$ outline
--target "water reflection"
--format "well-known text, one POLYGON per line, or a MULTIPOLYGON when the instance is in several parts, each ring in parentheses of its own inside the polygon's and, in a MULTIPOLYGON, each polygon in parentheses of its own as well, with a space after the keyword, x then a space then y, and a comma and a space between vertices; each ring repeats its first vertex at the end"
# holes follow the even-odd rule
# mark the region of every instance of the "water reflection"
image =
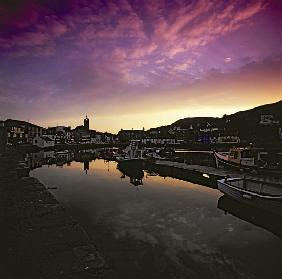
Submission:
POLYGON ((282 242, 276 236, 280 233, 267 226, 259 226, 252 219, 248 220, 249 209, 239 210, 240 214, 235 211, 240 205, 231 204, 215 189, 168 177, 160 177, 156 171, 147 172, 141 169, 122 166, 115 163, 98 159, 92 154, 75 154, 70 166, 59 167, 55 164, 36 169, 30 174, 37 177, 47 186, 51 185, 58 187, 53 192, 60 202, 64 204, 75 218, 82 224, 112 267, 116 270, 120 278, 160 278, 164 279, 181 278, 272 278, 281 270, 279 259, 282 255, 282 242), (133 191, 133 187, 128 186, 140 183, 145 184, 140 192, 133 191), (232 213, 225 216, 225 211, 232 213), (260 227, 267 228, 268 232, 260 227))
POLYGON ((44 151, 42 150, 36 153, 31 153, 27 154, 25 159, 29 168, 34 169, 40 167, 44 165, 49 165, 47 166, 55 165, 61 167, 65 165, 70 166, 72 161, 84 163, 84 170, 85 172, 89 171, 89 162, 96 159, 102 151, 98 149, 94 150, 90 149, 91 150, 75 150, 53 151, 44 151))
POLYGON ((144 172, 141 167, 141 166, 132 165, 128 164, 120 164, 120 162, 117 166, 117 168, 122 174, 121 178, 125 178, 127 175, 130 179, 130 183, 133 185, 139 187, 137 186, 143 185, 144 172))
POLYGON ((263 228, 273 233, 281 239, 282 239, 282 229, 281 216, 271 213, 265 211, 259 208, 253 207, 249 205, 239 202, 225 195, 219 198, 217 207, 222 210, 227 214, 228 213, 250 223, 263 228))

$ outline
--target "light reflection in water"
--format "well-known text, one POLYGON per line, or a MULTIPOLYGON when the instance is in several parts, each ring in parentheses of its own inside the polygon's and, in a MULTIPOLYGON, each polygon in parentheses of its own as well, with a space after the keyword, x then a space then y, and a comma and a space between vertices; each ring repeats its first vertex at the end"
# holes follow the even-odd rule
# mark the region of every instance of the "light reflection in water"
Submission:
POLYGON ((275 277, 276 272, 281 271, 279 260, 282 255, 282 244, 280 239, 272 233, 265 230, 258 224, 253 225, 250 221, 242 221, 238 215, 218 206, 219 199, 222 195, 218 190, 167 177, 166 178, 138 170, 122 172, 118 170, 116 162, 107 162, 103 160, 86 161, 82 162, 73 162, 60 168, 54 166, 48 167, 44 166, 33 171, 32 175, 39 178, 45 185, 59 187, 53 193, 69 210, 74 217, 83 225, 106 258, 121 278, 267 278, 275 277), (137 188, 132 181, 134 174, 142 182, 137 188))

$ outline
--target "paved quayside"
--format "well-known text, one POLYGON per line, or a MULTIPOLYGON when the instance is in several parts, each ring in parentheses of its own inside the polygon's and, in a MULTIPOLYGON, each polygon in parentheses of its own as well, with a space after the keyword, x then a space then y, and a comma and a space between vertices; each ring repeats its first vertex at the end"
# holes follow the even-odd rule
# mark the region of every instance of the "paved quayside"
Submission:
POLYGON ((189 172, 196 172, 202 175, 206 174, 213 177, 214 179, 218 179, 223 178, 227 176, 241 178, 245 177, 245 178, 258 181, 264 181, 273 183, 282 185, 282 179, 280 178, 271 177, 267 177, 250 173, 242 172, 220 168, 216 168, 207 166, 195 165, 190 165, 185 163, 175 162, 164 160, 157 160, 154 164, 158 166, 173 168, 189 172))
POLYGON ((65 210, 56 200, 52 194, 36 178, 26 177, 19 178, 16 171, 17 160, 10 157, 0 157, 0 213, 1 241, 0 258, 1 256, 0 275, 0 279, 29 278, 40 278, 53 279, 60 278, 77 279, 88 278, 111 279, 116 278, 115 274, 107 265, 105 261, 92 243, 84 230, 65 210))

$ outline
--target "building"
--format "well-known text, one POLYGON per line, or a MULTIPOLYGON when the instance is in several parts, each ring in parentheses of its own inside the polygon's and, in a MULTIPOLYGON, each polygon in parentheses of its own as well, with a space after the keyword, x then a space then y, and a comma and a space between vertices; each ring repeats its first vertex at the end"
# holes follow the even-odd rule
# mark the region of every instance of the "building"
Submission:
POLYGON ((26 143, 32 144, 33 139, 34 137, 39 135, 40 137, 43 133, 43 128, 37 125, 24 121, 9 119, 8 119, 4 121, 4 126, 6 127, 7 133, 7 142, 11 144, 28 144, 26 143))
POLYGON ((76 128, 71 131, 71 137, 72 137, 74 142, 77 143, 90 143, 91 141, 91 136, 93 132, 85 130, 84 126, 77 126, 76 128))
POLYGON ((91 135, 91 143, 94 144, 102 144, 103 142, 102 133, 96 132, 96 133, 91 135))
POLYGON ((129 130, 125 130, 121 129, 118 133, 118 140, 121 142, 129 142, 131 140, 140 140, 146 136, 145 130, 144 128, 141 130, 132 130, 134 129, 129 130))
POLYGON ((150 135, 154 137, 155 136, 157 136, 161 134, 161 131, 157 128, 151 128, 148 132, 150 135))
POLYGON ((64 126, 57 126, 53 127, 48 127, 48 128, 44 130, 44 134, 55 141, 55 144, 61 144, 70 143, 71 141, 71 128, 69 125, 68 127, 64 126))
POLYGON ((271 114, 267 114, 265 115, 261 115, 261 118, 259 124, 262 125, 268 126, 279 125, 279 121, 277 120, 275 120, 274 116, 271 114))
POLYGON ((0 153, 4 151, 5 151, 7 143, 7 131, 3 121, 0 121, 0 153))
POLYGON ((41 136, 37 135, 39 136, 34 137, 32 143, 34 145, 39 147, 40 148, 54 147, 55 143, 55 141, 50 138, 46 135, 41 136))
POLYGON ((163 145, 172 145, 179 144, 179 142, 174 138, 164 138, 158 137, 154 137, 152 138, 145 138, 141 139, 141 143, 144 144, 163 145))
POLYGON ((86 131, 89 131, 89 118, 86 116, 84 120, 84 127, 86 131))
POLYGON ((240 138, 237 136, 219 136, 217 139, 217 143, 224 144, 233 144, 240 143, 240 138))
POLYGON ((80 131, 80 138, 79 143, 86 144, 92 143, 91 142, 91 134, 87 131, 80 131))
MULTIPOLYGON (((200 143, 205 144, 213 144, 217 142, 217 138, 205 133, 203 133, 198 136, 198 140, 196 140, 200 143)), ((223 140, 222 138, 221 140, 223 140)))

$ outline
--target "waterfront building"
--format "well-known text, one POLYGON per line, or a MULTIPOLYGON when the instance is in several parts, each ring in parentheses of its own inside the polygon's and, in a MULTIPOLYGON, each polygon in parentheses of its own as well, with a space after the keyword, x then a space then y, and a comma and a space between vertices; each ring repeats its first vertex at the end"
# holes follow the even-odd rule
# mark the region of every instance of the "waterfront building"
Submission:
POLYGON ((48 137, 55 141, 56 144, 60 144, 69 143, 71 142, 71 128, 70 126, 66 127, 67 126, 57 126, 53 127, 48 127, 48 128, 44 130, 44 134, 48 135, 48 137))
POLYGON ((145 138, 141 139, 141 143, 144 144, 163 145, 172 145, 179 144, 179 141, 175 138, 164 138, 158 137, 154 137, 152 138, 145 138))
POLYGON ((135 129, 127 130, 121 129, 118 133, 118 140, 121 142, 129 142, 131 140, 140 140, 146 136, 145 130, 144 128, 141 130, 133 130, 135 129))
POLYGON ((102 133, 96 132, 96 133, 91 135, 91 143, 96 144, 101 144, 103 142, 102 139, 102 133))
POLYGON ((43 136, 37 136, 33 138, 32 144, 39 147, 40 148, 54 147, 55 143, 55 141, 50 138, 46 135, 41 135, 43 136))
POLYGON ((41 136, 43 133, 43 128, 37 125, 24 121, 18 120, 8 119, 4 121, 4 125, 7 129, 7 133, 8 143, 15 144, 22 144, 27 143, 32 144, 32 141, 35 136, 41 136))

